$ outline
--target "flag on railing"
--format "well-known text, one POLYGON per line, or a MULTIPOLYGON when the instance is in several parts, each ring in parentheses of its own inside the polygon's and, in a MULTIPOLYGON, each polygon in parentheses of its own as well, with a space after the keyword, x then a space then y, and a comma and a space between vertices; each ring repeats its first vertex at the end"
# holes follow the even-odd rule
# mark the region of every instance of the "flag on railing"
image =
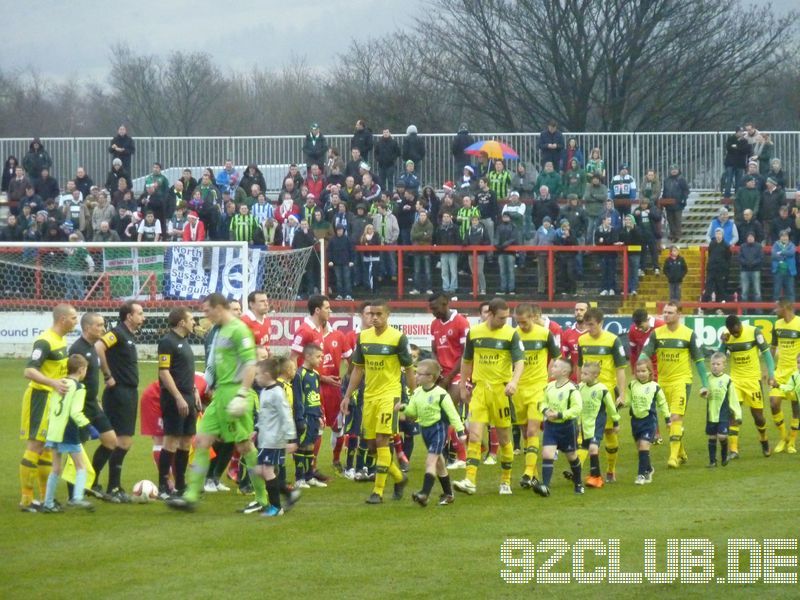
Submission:
POLYGON ((254 249, 248 250, 249 274, 249 290, 243 291, 242 272, 243 262, 242 251, 237 248, 206 248, 177 246, 168 250, 165 256, 165 275, 164 298, 176 299, 199 300, 213 292, 219 292, 231 299, 235 298, 241 300, 250 292, 263 287, 266 251, 254 249))

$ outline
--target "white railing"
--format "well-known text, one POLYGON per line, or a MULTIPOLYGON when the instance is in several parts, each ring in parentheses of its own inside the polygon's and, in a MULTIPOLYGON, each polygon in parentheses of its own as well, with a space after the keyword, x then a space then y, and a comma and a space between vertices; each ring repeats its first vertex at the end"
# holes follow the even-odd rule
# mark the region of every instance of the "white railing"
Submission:
MULTIPOLYGON (((644 132, 640 133, 566 133, 565 137, 574 136, 587 155, 591 147, 600 147, 609 169, 614 172, 622 162, 630 163, 632 174, 640 180, 648 168, 654 168, 663 177, 671 164, 679 164, 693 190, 709 190, 718 188, 723 169, 724 143, 730 132, 644 132)), ((148 174, 153 162, 158 161, 166 167, 188 166, 199 167, 223 164, 229 157, 237 164, 251 163, 276 165, 303 162, 303 136, 255 136, 251 137, 135 137, 136 150, 132 164, 133 178, 148 174)), ((44 138, 42 142, 54 161, 53 174, 63 184, 75 173, 77 166, 83 166, 99 186, 104 183, 112 158, 108 151, 111 138, 44 138)), ((427 155, 422 165, 423 182, 440 188, 443 182, 457 177, 450 148, 454 133, 420 135, 425 141, 427 155)), ((793 189, 797 182, 797 168, 800 164, 800 132, 770 132, 774 145, 774 156, 781 159, 788 176, 787 186, 793 189)), ((523 161, 538 163, 538 133, 473 133, 476 139, 500 139, 510 144, 519 154, 523 161)), ((20 161, 28 149, 30 138, 0 138, 0 158, 15 155, 20 161)), ((349 157, 350 135, 326 135, 329 145, 338 148, 344 158, 349 157)), ((402 143, 402 134, 396 134, 396 139, 402 143)))

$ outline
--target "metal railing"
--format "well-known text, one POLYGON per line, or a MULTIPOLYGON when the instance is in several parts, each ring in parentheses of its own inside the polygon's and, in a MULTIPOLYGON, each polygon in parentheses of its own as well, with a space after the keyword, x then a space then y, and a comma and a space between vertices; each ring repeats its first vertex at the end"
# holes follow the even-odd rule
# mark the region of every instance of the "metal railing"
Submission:
MULTIPOLYGON (((697 190, 717 190, 723 169, 724 143, 730 132, 643 132, 639 133, 566 133, 565 138, 574 136, 587 157, 592 147, 601 148, 609 173, 615 173, 621 163, 629 163, 633 176, 640 180, 648 168, 654 168, 663 178, 672 163, 679 164, 691 188, 697 190)), ((136 178, 148 174, 156 160, 166 167, 197 167, 222 165, 227 158, 239 165, 254 162, 258 164, 304 163, 302 148, 304 136, 255 136, 246 137, 135 137, 136 150, 132 163, 132 176, 136 178)), ((104 183, 112 158, 108 151, 111 138, 44 138, 41 142, 53 158, 53 174, 63 186, 79 166, 84 166, 91 177, 100 185, 104 183)), ((454 161, 450 149, 454 133, 420 134, 425 141, 426 157, 421 165, 423 183, 440 188, 443 182, 456 177, 454 161)), ((788 176, 787 187, 794 188, 797 181, 797 167, 800 163, 800 132, 770 132, 774 147, 774 156, 781 159, 788 176)), ((474 133, 475 140, 498 139, 510 144, 526 163, 538 163, 538 133, 474 133)), ((0 138, 0 159, 14 154, 20 161, 28 149, 30 138, 0 138)), ((348 158, 351 135, 326 135, 330 146, 337 147, 343 158, 348 158)), ((394 137, 402 143, 402 133, 394 137)))

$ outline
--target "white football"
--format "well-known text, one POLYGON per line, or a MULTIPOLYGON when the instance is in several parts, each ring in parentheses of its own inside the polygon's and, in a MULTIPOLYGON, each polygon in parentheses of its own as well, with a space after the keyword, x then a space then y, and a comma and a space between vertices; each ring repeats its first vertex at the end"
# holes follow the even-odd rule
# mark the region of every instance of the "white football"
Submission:
POLYGON ((236 418, 241 417, 245 414, 248 408, 249 402, 244 398, 240 396, 236 396, 227 404, 226 409, 227 413, 232 417, 236 418))
POLYGON ((135 484, 132 490, 132 500, 137 503, 146 503, 158 498, 158 486, 150 480, 141 480, 135 484))

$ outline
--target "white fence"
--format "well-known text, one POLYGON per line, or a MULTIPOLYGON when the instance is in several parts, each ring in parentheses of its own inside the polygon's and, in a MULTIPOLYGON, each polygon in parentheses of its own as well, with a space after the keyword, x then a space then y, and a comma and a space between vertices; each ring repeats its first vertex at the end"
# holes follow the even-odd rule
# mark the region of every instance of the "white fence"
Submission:
MULTIPOLYGON (((648 168, 654 168, 663 177, 670 165, 676 163, 680 166, 693 189, 706 190, 717 188, 723 168, 724 142, 730 132, 645 132, 641 133, 567 133, 564 137, 575 136, 586 154, 595 146, 601 148, 608 167, 613 173, 621 163, 630 163, 632 175, 640 179, 648 168)), ((238 164, 255 163, 273 165, 303 162, 303 136, 255 136, 251 137, 163 137, 135 138, 136 150, 132 164, 132 177, 137 178, 147 174, 155 160, 166 167, 222 165, 227 158, 238 164)), ((84 166, 95 181, 102 186, 110 166, 111 156, 107 151, 111 138, 45 138, 41 141, 54 160, 53 174, 63 184, 75 173, 77 166, 84 166)), ((427 155, 422 165, 423 182, 440 188, 443 182, 456 176, 450 147, 454 134, 420 134, 425 141, 427 155)), ((797 181, 797 168, 800 163, 800 132, 771 132, 776 157, 780 158, 788 175, 787 187, 794 188, 797 181)), ((538 163, 538 133, 473 133, 476 139, 499 139, 511 145, 525 162, 538 163)), ((30 138, 0 138, 0 157, 15 156, 21 160, 28 148, 30 138)), ((343 157, 349 156, 350 134, 344 135, 326 135, 329 145, 339 149, 343 157)), ((402 143, 402 134, 395 137, 402 143)))

